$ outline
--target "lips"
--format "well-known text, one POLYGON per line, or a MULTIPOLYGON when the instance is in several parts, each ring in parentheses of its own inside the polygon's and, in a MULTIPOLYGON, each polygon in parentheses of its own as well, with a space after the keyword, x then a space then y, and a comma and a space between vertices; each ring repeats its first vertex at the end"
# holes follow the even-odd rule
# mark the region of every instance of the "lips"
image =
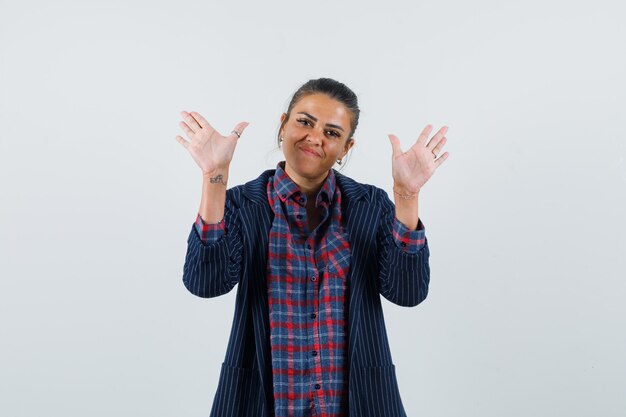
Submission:
POLYGON ((301 147, 300 146, 300 150, 306 154, 311 156, 320 157, 321 155, 317 152, 311 148, 301 147))

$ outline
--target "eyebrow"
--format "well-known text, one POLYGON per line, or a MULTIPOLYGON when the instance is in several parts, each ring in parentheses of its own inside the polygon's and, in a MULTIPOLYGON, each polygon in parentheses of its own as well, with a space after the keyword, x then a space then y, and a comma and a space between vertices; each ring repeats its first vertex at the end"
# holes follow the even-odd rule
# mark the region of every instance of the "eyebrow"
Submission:
MULTIPOLYGON (((303 114, 310 118, 316 122, 319 120, 315 117, 305 112, 298 112, 298 114, 303 114)), ((340 126, 335 124, 331 124, 327 123, 326 126, 336 128, 344 132, 344 129, 340 126)))

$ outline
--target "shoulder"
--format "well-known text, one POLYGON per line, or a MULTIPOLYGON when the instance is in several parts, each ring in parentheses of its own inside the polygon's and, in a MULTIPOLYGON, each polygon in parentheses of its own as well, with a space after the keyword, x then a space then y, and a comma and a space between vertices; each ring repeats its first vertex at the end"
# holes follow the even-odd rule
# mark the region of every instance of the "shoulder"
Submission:
POLYGON ((266 187, 270 177, 274 175, 275 169, 271 169, 263 172, 256 178, 243 184, 228 189, 226 193, 226 198, 227 204, 231 205, 234 208, 239 208, 251 204, 260 204, 267 203, 266 187))

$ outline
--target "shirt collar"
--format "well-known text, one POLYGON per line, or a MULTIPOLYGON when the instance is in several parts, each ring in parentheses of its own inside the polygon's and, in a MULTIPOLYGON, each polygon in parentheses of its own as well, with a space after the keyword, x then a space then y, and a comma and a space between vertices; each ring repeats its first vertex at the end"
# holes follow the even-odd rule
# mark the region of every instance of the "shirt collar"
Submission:
MULTIPOLYGON (((301 191, 297 184, 288 176, 284 169, 285 161, 278 162, 274 176, 273 185, 280 200, 284 203, 287 199, 292 198, 299 204, 303 206, 306 204, 306 197, 301 191)), ((329 204, 333 198, 336 186, 336 178, 332 169, 330 169, 327 176, 322 185, 316 197, 316 207, 324 203, 329 204)))

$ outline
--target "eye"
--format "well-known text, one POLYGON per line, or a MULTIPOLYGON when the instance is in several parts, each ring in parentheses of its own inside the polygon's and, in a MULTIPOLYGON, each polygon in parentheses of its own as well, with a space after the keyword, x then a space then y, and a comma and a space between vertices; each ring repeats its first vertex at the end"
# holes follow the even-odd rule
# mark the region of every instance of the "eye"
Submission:
POLYGON ((307 125, 311 125, 310 121, 306 119, 297 119, 297 123, 298 122, 301 124, 306 126, 307 125))
POLYGON ((339 137, 341 136, 337 131, 330 130, 326 132, 328 132, 332 135, 331 136, 339 137))

